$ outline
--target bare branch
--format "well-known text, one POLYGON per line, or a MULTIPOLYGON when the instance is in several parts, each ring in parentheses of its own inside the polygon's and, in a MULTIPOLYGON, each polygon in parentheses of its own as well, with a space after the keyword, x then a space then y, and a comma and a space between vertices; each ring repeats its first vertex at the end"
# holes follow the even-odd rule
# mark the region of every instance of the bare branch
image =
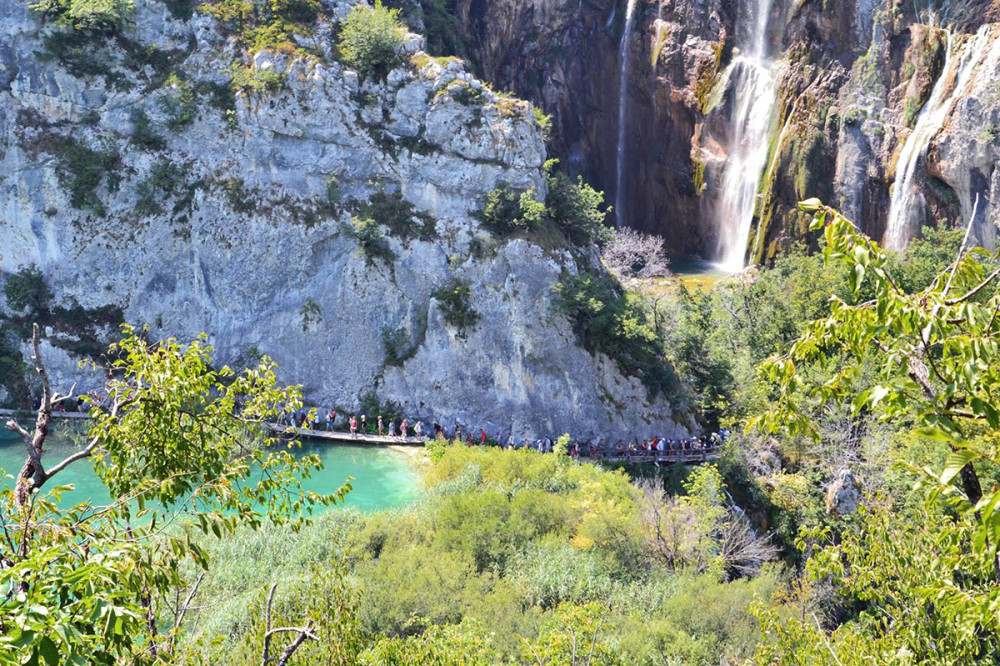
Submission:
POLYGON ((978 285, 964 295, 958 298, 945 301, 945 304, 951 306, 959 304, 973 297, 989 285, 998 277, 1000 277, 1000 269, 997 269, 987 277, 978 285))
POLYGON ((267 599, 265 609, 265 632, 262 651, 262 657, 261 666, 266 666, 271 659, 269 657, 270 646, 272 633, 271 632, 271 612, 273 600, 278 583, 274 582, 271 587, 267 599))
POLYGON ((283 652, 277 662, 277 666, 285 666, 296 650, 304 643, 306 639, 315 640, 320 640, 311 632, 312 626, 311 620, 304 628, 290 628, 276 629, 271 631, 296 631, 300 633, 296 638, 283 652))
POLYGON ((6 426, 8 429, 14 432, 23 438, 29 438, 31 434, 18 424, 15 420, 12 419, 7 421, 6 426))
POLYGON ((668 265, 669 263, 664 251, 664 239, 659 236, 645 234, 629 228, 615 232, 613 239, 607 244, 602 253, 602 258, 609 269, 621 280, 636 277, 643 278, 664 276, 669 274, 668 265))
MULTIPOLYGON (((958 253, 952 265, 950 274, 942 293, 942 298, 946 297, 950 288, 962 256, 964 255, 968 242, 972 226, 976 216, 979 202, 979 194, 977 193, 972 213, 968 221, 966 231, 958 253)), ((934 311, 935 317, 940 306, 937 306, 934 311)))

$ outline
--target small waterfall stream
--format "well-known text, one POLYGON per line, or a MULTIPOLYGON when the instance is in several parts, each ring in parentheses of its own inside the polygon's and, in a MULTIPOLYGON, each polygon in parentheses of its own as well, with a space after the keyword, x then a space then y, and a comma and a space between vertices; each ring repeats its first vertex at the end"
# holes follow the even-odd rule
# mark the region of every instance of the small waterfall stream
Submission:
POLYGON ((990 26, 985 23, 973 37, 963 45, 956 59, 953 55, 953 34, 948 30, 944 65, 928 99, 919 113, 914 128, 905 140, 897 162, 895 181, 892 188, 889 213, 883 244, 885 248, 901 251, 916 233, 921 223, 915 217, 913 207, 916 200, 913 184, 918 165, 926 154, 931 141, 942 127, 952 107, 970 82, 976 66, 980 61, 989 42, 990 26), (957 68, 954 87, 946 98, 945 93, 952 69, 957 68))
POLYGON ((766 166, 769 149, 768 133, 776 100, 775 81, 767 55, 767 29, 772 0, 757 0, 753 3, 752 30, 741 39, 741 53, 733 60, 723 80, 732 87, 733 108, 729 123, 730 128, 727 160, 722 172, 721 187, 715 213, 717 219, 718 239, 716 258, 722 268, 731 271, 742 270, 755 209, 759 182, 766 166))
POLYGON ((616 185, 614 209, 617 229, 622 229, 625 209, 624 182, 624 171, 626 152, 625 146, 628 97, 629 60, 628 53, 629 40, 634 27, 634 11, 637 0, 628 0, 625 23, 619 49, 620 67, 617 150, 616 161, 616 185))

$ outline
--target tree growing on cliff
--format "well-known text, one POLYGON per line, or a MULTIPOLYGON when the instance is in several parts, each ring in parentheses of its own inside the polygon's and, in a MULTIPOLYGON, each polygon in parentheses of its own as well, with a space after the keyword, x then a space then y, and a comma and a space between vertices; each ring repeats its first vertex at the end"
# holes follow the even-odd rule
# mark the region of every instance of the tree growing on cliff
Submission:
POLYGON ((349 66, 357 70, 363 78, 384 78, 390 71, 403 62, 401 51, 404 42, 406 30, 399 18, 399 10, 385 8, 380 0, 376 0, 374 6, 368 7, 362 4, 356 5, 344 20, 341 30, 338 45, 342 59, 349 66))
MULTIPOLYGON (((94 404, 89 438, 84 447, 59 462, 45 458, 53 407, 67 396, 52 393, 41 354, 39 329, 35 325, 32 344, 43 391, 33 433, 12 419, 6 426, 23 438, 27 457, 12 487, 0 494, 0 663, 94 664, 171 662, 201 579, 182 581, 180 564, 189 559, 205 570, 211 565, 197 535, 229 535, 239 527, 302 522, 301 513, 342 500, 349 484, 326 496, 304 490, 299 479, 321 466, 316 456, 298 457, 264 437, 264 424, 284 409, 297 409, 301 404, 298 389, 277 387, 274 364, 267 358, 238 374, 211 366, 211 351, 202 338, 184 346, 172 339, 156 344, 146 341, 145 332, 123 327, 124 337, 112 350, 117 358, 100 407, 94 404), (90 459, 113 499, 106 507, 88 501, 67 509, 58 503, 65 486, 52 486, 67 467, 90 459)), ((299 627, 269 629, 263 648, 265 662, 286 663, 297 645, 312 637, 312 624, 299 627)))

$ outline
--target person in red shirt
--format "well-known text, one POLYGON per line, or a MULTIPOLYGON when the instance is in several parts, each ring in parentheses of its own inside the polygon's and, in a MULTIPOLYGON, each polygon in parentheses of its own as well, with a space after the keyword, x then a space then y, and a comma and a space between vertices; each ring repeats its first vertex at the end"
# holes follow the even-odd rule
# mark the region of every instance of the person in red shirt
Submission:
POLYGON ((401 424, 401 435, 404 439, 407 437, 407 433, 408 425, 406 419, 404 419, 401 424))
POLYGON ((481 429, 480 442, 481 445, 484 445, 486 441, 487 436, 486 435, 485 430, 481 429))
POLYGON ((351 436, 356 438, 357 424, 356 418, 352 415, 349 420, 351 436))

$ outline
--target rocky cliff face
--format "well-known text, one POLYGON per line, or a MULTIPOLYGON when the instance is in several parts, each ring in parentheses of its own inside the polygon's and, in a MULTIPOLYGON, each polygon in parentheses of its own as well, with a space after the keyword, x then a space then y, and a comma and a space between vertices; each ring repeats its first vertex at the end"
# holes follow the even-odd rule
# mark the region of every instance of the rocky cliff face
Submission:
MULTIPOLYGON (((148 324, 154 336, 189 338, 205 330, 225 363, 258 350, 277 359, 285 382, 300 383, 315 404, 351 408, 372 388, 384 400, 398 401, 412 417, 528 435, 563 433, 604 439, 653 431, 676 435, 692 425, 672 411, 664 395, 651 400, 639 380, 623 376, 611 361, 578 348, 568 322, 552 308, 554 283, 579 271, 588 252, 490 236, 474 216, 488 191, 502 183, 544 194, 545 145, 529 104, 487 90, 454 59, 434 59, 422 52, 416 35, 406 45, 406 62, 382 80, 364 80, 332 57, 331 23, 347 13, 350 2, 328 3, 313 32, 292 36, 309 57, 261 50, 248 67, 230 68, 242 56, 217 21, 181 3, 138 0, 132 26, 115 38, 66 46, 67 33, 45 26, 19 0, 0 0, 0 275, 37 264, 62 307, 81 316, 118 309, 124 321, 148 324), (478 323, 457 329, 438 290, 454 284, 467 284, 478 323), (233 75, 248 78, 242 91, 231 94, 233 75), (375 219, 375 229, 356 224, 363 216, 375 219)), ((45 353, 57 381, 64 384, 76 375, 72 329, 57 323, 48 331, 63 343, 45 353)), ((88 323, 100 338, 114 323, 114 317, 88 323)))
MULTIPOLYGON (((1000 5, 992 0, 972 0, 922 8, 889 0, 787 1, 734 3, 723 0, 639 0, 636 8, 638 23, 626 49, 631 65, 628 83, 627 156, 623 178, 629 225, 663 234, 672 252, 712 257, 718 244, 724 169, 735 150, 732 127, 736 98, 726 76, 761 5, 768 18, 764 37, 775 82, 775 97, 769 121, 766 167, 760 175, 746 256, 749 261, 766 261, 794 241, 808 238, 808 220, 794 208, 798 200, 816 195, 840 207, 876 239, 885 236, 894 197, 908 199, 897 219, 905 240, 926 224, 964 224, 976 207, 975 237, 982 245, 996 245, 998 210, 993 206, 1000 97, 996 94, 998 29, 988 23, 1000 17, 1000 5), (927 118, 936 108, 942 117, 940 127, 928 127, 927 118), (923 149, 905 151, 906 142, 914 133, 923 149), (935 85, 941 81, 941 98, 935 101, 935 85), (930 144, 921 143, 920 132, 927 132, 930 144), (980 29, 986 35, 974 44, 980 29)), ((568 4, 545 0, 457 0, 456 7, 466 29, 469 54, 487 78, 540 104, 554 118, 553 152, 613 195, 615 184, 619 51, 626 1, 594 0, 568 4)))

